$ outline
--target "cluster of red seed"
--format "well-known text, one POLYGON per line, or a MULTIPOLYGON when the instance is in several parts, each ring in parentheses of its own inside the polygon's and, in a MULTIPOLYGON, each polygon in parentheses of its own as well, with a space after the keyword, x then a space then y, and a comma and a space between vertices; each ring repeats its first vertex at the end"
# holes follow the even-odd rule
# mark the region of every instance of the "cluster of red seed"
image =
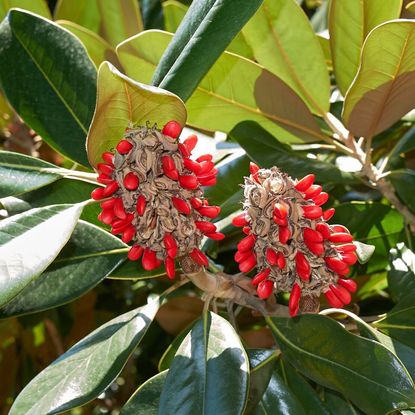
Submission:
POLYGON ((290 315, 295 316, 298 312, 301 297, 306 295, 316 297, 323 293, 332 307, 342 307, 351 301, 350 292, 356 291, 356 282, 346 277, 350 270, 349 266, 357 262, 356 247, 352 242, 353 238, 343 225, 330 225, 326 223, 334 214, 334 208, 323 211, 321 207, 328 199, 328 194, 322 191, 322 187, 314 183, 315 176, 311 174, 298 181, 281 172, 277 168, 261 169, 251 162, 251 175, 245 179, 244 190, 245 197, 244 212, 234 218, 233 225, 243 227, 243 231, 247 236, 240 241, 235 258, 241 271, 247 273, 257 267, 259 271, 252 280, 252 284, 257 287, 257 293, 260 298, 266 299, 274 292, 291 292, 289 302, 290 315))
POLYGON ((99 216, 99 220, 110 226, 113 234, 119 234, 125 243, 134 242, 128 254, 128 259, 135 261, 141 258, 144 270, 152 270, 157 268, 164 262, 167 275, 172 279, 175 275, 175 259, 188 254, 199 265, 208 266, 207 257, 198 249, 203 236, 218 240, 224 239, 224 234, 216 232, 216 226, 208 220, 214 218, 221 212, 219 206, 209 206, 208 201, 203 196, 202 186, 210 186, 216 183, 216 171, 211 155, 206 154, 193 161, 190 156, 197 143, 197 137, 192 135, 180 143, 178 139, 182 127, 175 121, 170 121, 164 127, 161 132, 154 127, 127 128, 124 138, 117 145, 114 153, 106 152, 102 154, 103 163, 96 165, 99 175, 97 181, 106 186, 97 188, 92 192, 91 197, 96 200, 108 199, 101 202, 102 211, 99 216))

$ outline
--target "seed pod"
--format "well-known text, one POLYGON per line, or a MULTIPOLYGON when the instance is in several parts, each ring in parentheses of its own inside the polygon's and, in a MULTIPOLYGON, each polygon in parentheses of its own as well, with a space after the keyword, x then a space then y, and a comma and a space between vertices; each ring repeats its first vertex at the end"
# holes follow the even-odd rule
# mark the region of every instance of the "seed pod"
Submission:
POLYGON ((104 198, 104 188, 100 187, 95 189, 91 192, 91 198, 95 200, 100 200, 104 198))
POLYGON ((115 193, 118 189, 119 188, 119 184, 115 181, 111 182, 113 183, 108 184, 106 188, 104 188, 103 192, 103 196, 106 197, 108 197, 115 193))
POLYGON ((334 293, 330 288, 324 293, 324 294, 327 300, 332 307, 336 308, 340 308, 344 305, 340 300, 334 293))
POLYGON ((344 305, 346 305, 350 303, 351 301, 351 296, 348 290, 342 286, 337 286, 332 284, 330 287, 331 290, 344 305))
POLYGON ((285 219, 287 217, 288 213, 288 207, 285 203, 281 202, 278 202, 274 204, 274 212, 277 217, 281 219, 285 219))
POLYGON ((172 202, 175 208, 181 213, 187 215, 189 215, 191 211, 190 207, 187 202, 182 199, 176 197, 172 197, 172 202))
POLYGON ((322 186, 318 185, 311 185, 305 192, 304 190, 305 199, 310 199, 315 197, 320 194, 322 190, 322 186))
POLYGON ((324 239, 328 239, 330 235, 330 229, 328 225, 326 223, 322 222, 316 224, 316 231, 317 231, 322 235, 324 239))
POLYGON ((357 289, 357 285, 355 281, 351 279, 343 279, 339 278, 338 280, 338 284, 349 290, 349 291, 354 293, 357 289))
POLYGON ((144 214, 146 207, 146 200, 144 195, 139 195, 137 199, 136 208, 136 210, 139 216, 141 216, 144 214))
POLYGON ((237 246, 238 250, 243 252, 252 249, 255 243, 255 236, 251 234, 247 236, 239 242, 237 246))
POLYGON ((255 257, 251 252, 251 255, 246 259, 239 264, 239 268, 241 272, 248 273, 256 266, 257 262, 255 257))
POLYGON ((289 301, 289 313, 291 317, 293 317, 297 315, 299 308, 299 303, 301 296, 301 288, 296 282, 293 286, 290 296, 289 301))
POLYGON ((204 233, 211 233, 216 231, 216 225, 213 224, 213 223, 205 221, 195 221, 195 223, 196 227, 204 233))
POLYGON ((198 140, 197 136, 193 134, 194 135, 191 135, 187 138, 185 139, 183 143, 187 148, 189 152, 194 151, 192 150, 196 147, 198 140))
POLYGON ((286 244, 290 238, 291 234, 290 230, 286 227, 280 226, 279 231, 279 242, 283 244, 286 244))
POLYGON ((323 212, 323 219, 326 221, 330 220, 334 214, 335 213, 335 209, 334 208, 330 208, 323 212))
POLYGON ((199 265, 207 267, 208 265, 208 260, 206 256, 198 249, 196 248, 194 248, 192 252, 190 254, 191 258, 199 265))
POLYGON ((173 258, 167 257, 165 260, 165 267, 166 273, 169 279, 171 279, 171 280, 175 278, 175 262, 173 258))
POLYGON ((205 236, 213 240, 219 241, 224 239, 225 237, 226 236, 222 233, 216 232, 214 233, 206 233, 205 236))
POLYGON ((323 235, 319 232, 310 228, 304 228, 303 233, 304 239, 313 243, 319 242, 323 242, 323 235))
POLYGON ((269 268, 265 268, 254 277, 251 281, 252 285, 256 286, 261 282, 265 280, 269 275, 271 271, 271 269, 269 268))
POLYGON ((304 205, 303 207, 302 205, 303 215, 304 217, 310 219, 315 219, 320 218, 322 214, 322 210, 319 206, 311 205, 304 205))
POLYGON ((112 166, 113 166, 114 154, 110 152, 104 152, 101 157, 106 163, 112 166))
POLYGON ((117 198, 113 209, 114 209, 114 213, 119 219, 124 220, 127 218, 127 213, 126 213, 124 208, 123 201, 121 198, 117 198))
POLYGON ((269 265, 274 266, 276 266, 278 263, 278 254, 271 248, 267 248, 266 251, 266 259, 269 265))
POLYGON ((185 189, 191 189, 189 190, 196 189, 198 186, 198 181, 196 176, 192 175, 179 175, 179 177, 178 179, 181 186, 182 187, 185 189))
POLYGON ((341 243, 352 242, 353 238, 350 234, 346 233, 333 233, 328 237, 329 241, 337 243, 339 242, 341 243))
POLYGON ((144 250, 144 248, 140 246, 136 245, 135 245, 130 248, 128 255, 128 259, 132 261, 136 261, 141 257, 144 250))
POLYGON ((273 282, 269 280, 265 280, 265 281, 260 282, 257 288, 257 293, 259 298, 263 299, 267 299, 268 298, 272 295, 274 286, 273 282))
POLYGON ((182 129, 181 125, 178 122, 174 121, 168 121, 170 122, 166 123, 162 130, 162 133, 167 136, 174 138, 176 138, 179 136, 182 129))
POLYGON ((133 147, 133 146, 129 141, 125 140, 121 140, 116 147, 117 152, 120 154, 127 154, 133 147))
POLYGON ((315 175, 313 174, 309 174, 299 181, 298 182, 295 186, 296 189, 301 192, 305 192, 313 183, 315 178, 315 175))
POLYGON ((248 225, 247 217, 245 212, 242 213, 236 216, 232 219, 232 223, 234 226, 241 227, 248 225))
POLYGON ((318 206, 320 206, 324 204, 328 201, 329 197, 329 195, 325 192, 321 192, 320 194, 314 197, 313 198, 314 203, 318 206))
POLYGON ((235 261, 238 263, 242 262, 250 256, 252 255, 252 251, 250 250, 246 251, 237 251, 234 256, 235 261))
POLYGON ((114 169, 113 166, 111 166, 105 163, 98 163, 97 166, 98 171, 103 174, 109 176, 111 176, 113 172, 114 169))
POLYGON ((207 207, 202 207, 199 209, 199 213, 204 216, 210 218, 216 218, 220 212, 220 207, 216 206, 205 206, 207 207))
POLYGON ((146 248, 143 255, 142 260, 142 265, 145 270, 150 271, 157 268, 159 265, 159 261, 157 261, 157 258, 155 252, 148 248, 146 248))

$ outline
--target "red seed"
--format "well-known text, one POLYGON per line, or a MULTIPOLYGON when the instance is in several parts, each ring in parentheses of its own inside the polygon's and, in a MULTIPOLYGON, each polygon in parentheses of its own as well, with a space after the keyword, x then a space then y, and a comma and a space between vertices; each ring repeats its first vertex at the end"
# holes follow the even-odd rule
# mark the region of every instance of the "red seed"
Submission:
POLYGON ((124 220, 127 218, 127 214, 124 208, 123 201, 121 198, 117 198, 113 208, 115 214, 119 219, 124 220))
POLYGON ((121 140, 116 147, 116 151, 117 150, 119 154, 126 154, 133 148, 133 144, 126 140, 121 140))
POLYGON ((215 233, 206 233, 205 236, 213 240, 219 241, 224 239, 225 237, 226 236, 222 233, 217 232, 215 233))
POLYGON ((331 228, 333 232, 340 233, 346 233, 350 234, 349 230, 344 226, 342 225, 334 224, 336 225, 331 225, 330 228, 331 228))
POLYGON ((111 199, 104 201, 100 203, 101 208, 105 209, 109 209, 113 208, 115 203, 117 199, 118 198, 111 198, 111 199))
POLYGON ((139 195, 137 199, 136 206, 136 210, 139 216, 141 216, 144 214, 146 206, 146 199, 144 195, 139 195))
POLYGON ((165 260, 164 264, 165 264, 166 273, 169 279, 171 279, 171 280, 175 278, 175 262, 173 258, 167 257, 165 260))
POLYGON ((313 202, 318 206, 320 206, 324 204, 328 201, 329 197, 328 193, 324 192, 321 192, 319 195, 313 198, 313 202))
POLYGON ((176 166, 174 161, 172 157, 168 155, 166 155, 161 157, 162 167, 164 172, 174 170, 176 170, 176 166))
POLYGON ((255 267, 257 262, 255 257, 254 254, 251 254, 250 256, 239 264, 239 269, 241 272, 248 273, 255 267))
POLYGON ((235 261, 238 263, 242 262, 250 256, 252 255, 252 251, 250 250, 244 252, 238 251, 236 252, 234 256, 235 261))
POLYGON ((328 225, 326 223, 322 222, 323 223, 318 223, 316 226, 316 231, 320 232, 324 239, 328 239, 328 238, 330 235, 330 229, 328 225))
POLYGON ((203 155, 197 158, 196 161, 200 163, 206 161, 210 161, 214 158, 213 157, 211 154, 207 154, 203 155))
POLYGON ((180 152, 184 158, 189 158, 191 154, 188 149, 184 144, 180 143, 178 144, 178 148, 180 152))
POLYGON ((295 186, 296 189, 301 192, 305 192, 313 183, 315 178, 315 175, 313 174, 309 174, 300 180, 295 186))
POLYGON ((164 171, 164 173, 165 175, 172 180, 177 181, 179 178, 179 174, 177 169, 172 169, 174 170, 164 171))
POLYGON ((172 120, 172 121, 167 122, 164 126, 162 130, 162 134, 169 136, 173 138, 177 138, 179 136, 182 129, 181 125, 176 121, 172 120))
POLYGON ((190 255, 193 260, 199 265, 207 267, 208 265, 208 260, 207 258, 201 251, 196 248, 195 248, 191 251, 190 255))
POLYGON ((257 285, 268 277, 271 271, 271 269, 269 268, 265 268, 256 275, 251 281, 252 285, 256 286, 257 285))
POLYGON ((266 259, 269 265, 274 266, 276 266, 278 263, 278 255, 276 251, 271 248, 268 247, 266 250, 266 259))
POLYGON ((176 197, 172 197, 172 202, 174 206, 179 212, 183 214, 188 215, 191 213, 191 209, 188 203, 184 200, 176 197))
POLYGON ((351 279, 338 279, 338 284, 339 284, 350 291, 351 292, 355 293, 357 289, 357 285, 355 281, 351 279))
POLYGON ((282 227, 282 225, 279 229, 279 242, 285 245, 290 238, 291 236, 291 233, 288 227, 282 227))
POLYGON ((193 134, 194 135, 191 135, 187 138, 185 139, 183 143, 187 148, 189 151, 190 152, 196 147, 198 140, 197 136, 193 134))
POLYGON ((332 233, 328 239, 329 239, 329 241, 336 243, 343 243, 352 242, 353 238, 352 235, 351 235, 347 233, 338 233, 334 232, 336 233, 332 233))
POLYGON ((274 215, 273 217, 273 221, 277 224, 282 227, 286 227, 288 226, 288 222, 287 218, 279 218, 278 216, 274 215))
POLYGON ((349 252, 341 255, 342 256, 342 260, 348 265, 354 265, 357 261, 358 259, 355 253, 353 252, 349 252))
POLYGON ((314 254, 318 256, 320 256, 324 254, 325 252, 324 244, 321 242, 314 243, 305 241, 306 244, 310 251, 314 254))
POLYGON ((250 162, 249 169, 250 173, 253 175, 255 175, 260 169, 260 167, 256 164, 252 162, 250 162))
POLYGON ((341 253, 353 252, 357 250, 357 249, 356 245, 352 244, 346 244, 344 245, 339 245, 335 247, 337 251, 338 251, 341 253))
POLYGON ((332 284, 330 287, 331 291, 336 295, 341 302, 345 305, 349 304, 351 301, 351 296, 349 291, 345 288, 341 286, 337 286, 332 284))
POLYGON ((142 260, 142 265, 145 270, 150 271, 155 269, 160 265, 160 261, 157 259, 156 254, 155 252, 148 248, 146 248, 143 255, 142 260))
POLYGON ((239 214, 232 219, 232 224, 237 227, 242 227, 246 226, 249 223, 247 219, 248 217, 246 213, 244 212, 243 212, 239 214))
POLYGON ((124 243, 128 243, 134 238, 135 234, 135 230, 134 226, 130 226, 124 231, 121 238, 124 243))
POLYGON ((256 238, 252 233, 244 238, 238 243, 237 248, 240 251, 244 252, 250 250, 254 247, 256 239, 256 238))
POLYGON ((211 161, 204 161, 199 165, 200 167, 200 172, 197 174, 200 176, 207 175, 214 167, 214 163, 211 161))
POLYGON ((339 258, 335 257, 325 257, 324 259, 328 267, 335 272, 339 273, 340 272, 341 272, 347 268, 348 268, 346 264, 339 258))
POLYGON ((251 229, 250 226, 247 226, 243 227, 242 231, 245 235, 249 235, 251 233, 251 229))
POLYGON ((303 233, 304 239, 313 243, 319 242, 323 242, 323 235, 319 232, 310 228, 304 228, 303 233))
POLYGON ((209 179, 199 179, 199 183, 203 186, 212 186, 216 185, 217 181, 216 176, 215 178, 209 179))
POLYGON ((115 169, 111 166, 105 163, 98 163, 97 168, 100 173, 109 176, 111 176, 114 170, 115 169))
POLYGON ((309 263, 305 257, 301 252, 297 252, 295 257, 297 274, 299 275, 302 280, 307 281, 310 279, 311 269, 309 263))
POLYGON ((112 222, 114 218, 114 211, 111 207, 110 209, 104 209, 101 214, 101 218, 100 220, 105 224, 110 225, 112 222))
POLYGON ((341 270, 335 272, 340 276, 345 276, 350 273, 350 269, 351 268, 347 267, 341 270))
POLYGON ((199 213, 204 216, 210 218, 215 218, 219 215, 221 208, 217 206, 205 206, 207 207, 202 207, 199 209, 199 213))
POLYGON ((330 208, 323 212, 323 216, 322 214, 324 220, 326 221, 330 220, 333 216, 335 212, 335 210, 334 208, 330 208))
POLYGON ((201 199, 197 198, 194 198, 194 197, 190 199, 190 202, 193 208, 197 210, 201 207, 203 206, 201 199))
POLYGON ((303 205, 302 208, 304 217, 310 219, 316 219, 322 216, 322 211, 321 207, 313 205, 303 205))
POLYGON ((167 250, 176 248, 177 250, 177 243, 173 236, 169 233, 166 233, 164 236, 163 241, 164 245, 167 250))
POLYGON ((104 188, 102 187, 101 187, 94 189, 91 193, 91 198, 95 200, 99 200, 104 198, 104 188))
POLYGON ((126 189, 132 191, 137 189, 139 185, 139 180, 138 176, 134 173, 133 172, 129 172, 124 178, 123 183, 126 189))
POLYGON ((213 223, 206 221, 195 221, 195 224, 196 226, 201 232, 206 233, 211 233, 216 231, 216 225, 213 224, 213 223))
POLYGON ((185 158, 184 157, 183 162, 184 167, 197 175, 200 173, 201 169, 201 168, 200 164, 194 161, 189 158, 185 158))
POLYGON ((287 217, 288 213, 288 207, 286 203, 280 202, 278 202, 274 204, 274 213, 278 218, 283 219, 287 217))
POLYGON ((137 261, 141 256, 144 250, 144 248, 138 245, 134 245, 129 251, 127 256, 129 260, 133 261, 137 261))
POLYGON ((292 288, 289 300, 289 313, 291 317, 295 317, 297 315, 299 308, 299 303, 301 296, 301 287, 296 283, 295 283, 292 288))
POLYGON ((198 181, 196 176, 192 175, 179 175, 179 183, 181 186, 182 187, 186 189, 196 189, 198 186, 198 181))
POLYGON ((104 152, 101 157, 107 163, 111 165, 113 165, 114 156, 113 153, 109 152, 104 152))
POLYGON ((273 292, 274 284, 272 281, 268 280, 264 281, 263 281, 258 285, 257 290, 258 297, 265 300, 266 299, 270 297, 273 292))
POLYGON ((283 253, 279 251, 277 261, 277 265, 280 269, 284 269, 286 264, 286 260, 283 253))
POLYGON ((305 199, 309 199, 313 198, 321 193, 322 189, 322 186, 318 185, 312 185, 304 192, 305 198, 305 199))
POLYGON ((107 185, 112 183, 113 181, 114 180, 110 177, 106 175, 102 174, 99 174, 97 178, 97 182, 103 184, 107 185))
POLYGON ((114 192, 118 190, 119 186, 117 182, 115 181, 114 181, 110 184, 108 184, 106 188, 105 187, 103 193, 104 197, 108 197, 112 195, 114 192))
POLYGON ((331 306, 335 308, 339 308, 343 307, 343 304, 330 288, 324 294, 328 302, 331 306))

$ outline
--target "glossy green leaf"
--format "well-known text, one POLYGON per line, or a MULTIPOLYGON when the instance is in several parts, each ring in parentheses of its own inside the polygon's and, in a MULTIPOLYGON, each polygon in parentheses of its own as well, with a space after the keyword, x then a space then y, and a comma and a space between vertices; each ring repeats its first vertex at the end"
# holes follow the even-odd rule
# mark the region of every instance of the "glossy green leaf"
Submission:
POLYGON ((297 319, 278 318, 267 318, 268 323, 285 357, 294 367, 317 383, 340 392, 366 413, 385 413, 395 409, 404 409, 415 405, 415 394, 414 383, 400 361, 385 347, 375 342, 354 335, 346 331, 341 325, 327 317, 318 315, 304 315, 297 319))
POLYGON ((244 36, 253 51, 256 61, 276 75, 291 87, 303 100, 314 113, 324 115, 329 109, 330 82, 323 51, 306 15, 295 0, 265 0, 254 16, 243 29, 244 36))
POLYGON ((397 20, 385 23, 374 29, 368 36, 363 47, 360 66, 357 74, 345 97, 343 112, 343 119, 350 130, 355 136, 371 137, 385 130, 415 107, 415 98, 411 92, 415 84, 415 56, 412 52, 415 47, 415 20, 397 20))
POLYGON ((277 354, 274 350, 264 349, 248 349, 247 352, 250 364, 250 373, 249 392, 247 404, 244 414, 251 414, 258 405, 269 384, 277 362, 277 354))
POLYGON ((159 301, 156 300, 144 306, 133 310, 119 316, 101 326, 76 344, 35 377, 23 390, 16 399, 10 411, 10 415, 19 415, 25 413, 48 415, 60 413, 79 406, 95 398, 105 390, 116 378, 121 371, 130 356, 145 334, 159 307, 159 301))
POLYGON ((378 328, 386 334, 410 347, 415 349, 415 338, 414 334, 415 330, 415 301, 414 296, 410 295, 405 297, 380 320, 374 324, 376 328, 378 328))
MULTIPOLYGON (((247 119, 255 121, 283 141, 294 142, 315 140, 321 140, 325 138, 308 108, 292 89, 278 78, 255 63, 230 53, 223 53, 198 86, 186 105, 188 112, 188 125, 207 130, 229 132, 236 124, 247 119), (221 111, 221 117, 217 116, 219 107, 221 111)), ((128 75, 144 83, 150 82, 151 76, 164 50, 170 42, 172 35, 166 32, 158 31, 147 31, 121 44, 117 49, 118 56, 128 75)))
POLYGON ((113 279, 117 279, 138 280, 155 278, 159 277, 166 276, 164 265, 161 266, 155 270, 149 271, 144 270, 141 264, 141 261, 134 262, 130 261, 127 261, 115 269, 107 278, 113 279))
POLYGON ((115 65, 119 65, 118 59, 116 55, 115 50, 110 44, 96 33, 73 22, 65 20, 58 20, 56 23, 73 33, 82 43, 85 47, 91 59, 97 67, 105 60, 109 61, 115 65))
POLYGON ((139 1, 141 12, 144 28, 145 30, 152 29, 164 29, 164 21, 162 4, 161 0, 143 0, 139 1))
POLYGON ((243 148, 251 159, 262 167, 268 167, 277 166, 294 177, 301 177, 311 172, 315 174, 318 181, 325 183, 329 182, 336 183, 345 182, 351 180, 351 176, 342 172, 332 164, 311 159, 295 152, 288 146, 280 142, 269 133, 256 123, 251 121, 244 121, 239 124, 229 133, 230 137, 236 140, 243 148))
POLYGON ((70 159, 86 166, 88 165, 85 149, 85 139, 92 116, 96 97, 96 71, 83 46, 72 34, 44 18, 19 10, 12 10, 0 26, 0 83, 10 103, 27 124, 39 134, 53 148, 70 159), (13 71, 10 70, 10 62, 13 62, 13 71))
POLYGON ((2 278, 0 280, 0 305, 4 306, 20 293, 23 289, 40 275, 52 262, 69 239, 84 206, 80 205, 56 205, 32 210, 11 217, 0 222, 0 266, 2 278))
POLYGON ((415 254, 402 243, 400 243, 390 251, 390 259, 388 277, 388 287, 393 299, 397 302, 409 295, 415 295, 415 254))
POLYGON ((148 122, 152 125, 156 123, 160 126, 171 120, 175 120, 184 126, 186 119, 186 109, 181 99, 167 91, 135 82, 121 73, 108 62, 104 62, 99 68, 98 77, 98 93, 96 109, 87 139, 87 150, 90 163, 94 166, 101 161, 101 154, 115 147, 123 135, 126 127, 131 123, 144 125, 148 122))
POLYGON ((365 415, 348 400, 343 396, 339 393, 327 388, 323 388, 322 395, 322 399, 327 408, 330 410, 332 415, 365 415))
POLYGON ((177 30, 175 35, 158 64, 152 80, 152 84, 176 93, 185 101, 190 97, 197 86, 245 23, 249 20, 261 4, 263 0, 252 0, 248 2, 241 0, 194 0, 191 5, 186 15, 177 30), (232 24, 228 23, 232 16, 232 24))
POLYGON ((0 0, 0 21, 3 19, 11 8, 19 8, 35 13, 39 15, 47 18, 51 18, 51 17, 47 2, 46 0, 0 0))
POLYGON ((58 256, 40 276, 28 283, 20 293, 4 306, 0 308, 0 318, 16 315, 36 312, 55 307, 73 300, 87 292, 100 282, 119 264, 126 259, 127 247, 123 242, 109 233, 97 227, 86 222, 80 221, 75 228, 69 240, 58 256))
POLYGON ((125 405, 121 410, 120 415, 158 415, 158 408, 160 400, 160 396, 167 376, 168 371, 166 370, 161 372, 144 382, 129 399, 125 405))
POLYGON ((13 111, 7 101, 4 95, 3 95, 0 90, 0 128, 6 128, 9 123, 10 123, 12 115, 13 115, 13 111))
POLYGON ((393 171, 388 175, 388 179, 393 185, 399 197, 409 209, 415 212, 415 195, 413 191, 415 184, 415 170, 405 169, 407 170, 399 170, 393 171))
POLYGON ((101 19, 101 28, 100 32, 101 36, 114 46, 115 46, 126 39, 142 31, 143 27, 139 6, 137 0, 121 0, 115 1, 97 0, 101 19))
POLYGON ((196 323, 179 348, 169 370, 160 400, 159 413, 197 414, 201 413, 210 414, 224 413, 228 415, 239 414, 243 412, 247 397, 249 377, 248 372, 248 360, 239 338, 230 324, 223 318, 209 311, 196 323))
MULTIPOLYGON (((337 85, 344 96, 347 90, 351 84, 358 70, 360 59, 361 48, 368 33, 376 26, 388 20, 397 19, 400 15, 402 0, 392 0, 385 2, 380 2, 376 0, 349 0, 345 1, 341 0, 330 0, 329 21, 330 42, 337 85)), ((382 48, 378 48, 380 52, 384 46, 382 43, 382 48)))
POLYGON ((99 33, 101 21, 100 12, 98 6, 98 0, 77 0, 75 8, 74 5, 73 0, 58 0, 55 8, 54 15, 54 20, 65 20, 73 22, 94 32, 99 33))
POLYGON ((61 178, 61 175, 58 174, 58 168, 52 164, 46 162, 35 158, 18 153, 0 151, 0 198, 3 197, 16 195, 40 188, 61 178), (50 169, 56 169, 56 173, 52 173, 50 169))

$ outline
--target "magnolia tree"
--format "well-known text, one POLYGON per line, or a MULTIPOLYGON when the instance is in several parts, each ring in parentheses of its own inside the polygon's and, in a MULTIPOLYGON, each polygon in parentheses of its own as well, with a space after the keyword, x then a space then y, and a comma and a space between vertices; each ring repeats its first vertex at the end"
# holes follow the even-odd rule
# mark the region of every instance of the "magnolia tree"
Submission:
POLYGON ((52 16, 44 1, 14 1, 0 8, 0 78, 4 134, 0 159, 2 219, 0 223, 0 326, 2 400, 11 415, 72 413, 169 414, 412 414, 415 407, 415 255, 412 251, 415 229, 414 118, 410 111, 415 107, 415 23, 412 2, 363 0, 311 2, 288 0, 194 0, 189 7, 176 1, 132 1, 58 2, 52 16), (35 364, 37 343, 54 346, 54 354, 35 364), (31 144, 31 155, 24 155, 22 140, 31 144), (50 148, 46 155, 36 147, 40 141, 50 148), (28 360, 31 356, 31 370, 22 371, 28 360), (76 312, 75 323, 63 322, 76 312), (94 314, 94 303, 106 313, 94 314), (68 326, 78 328, 71 338, 68 326))

